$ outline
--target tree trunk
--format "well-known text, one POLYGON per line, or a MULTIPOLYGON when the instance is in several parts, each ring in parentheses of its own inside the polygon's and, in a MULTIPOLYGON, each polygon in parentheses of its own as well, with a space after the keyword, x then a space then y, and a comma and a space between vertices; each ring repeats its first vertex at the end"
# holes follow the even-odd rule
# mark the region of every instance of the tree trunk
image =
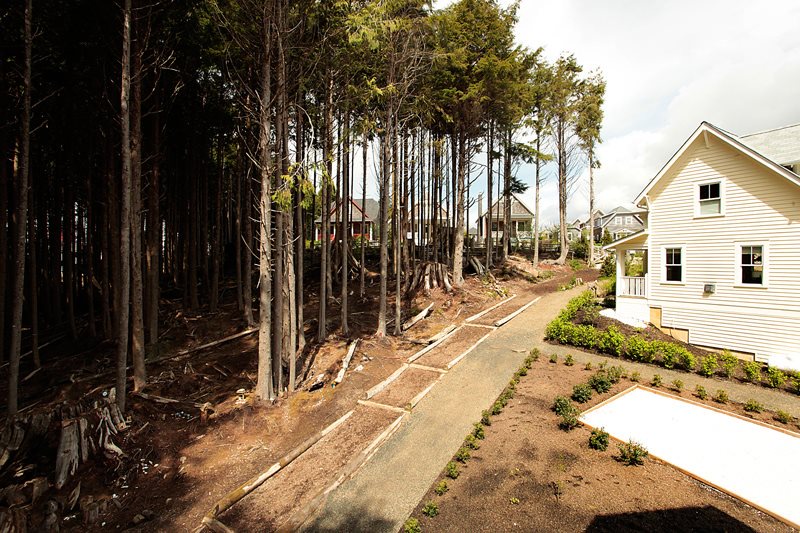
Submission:
POLYGON ((130 281, 130 254, 131 190, 132 186, 129 99, 130 84, 131 0, 124 0, 123 15, 123 36, 121 93, 120 104, 121 143, 122 157, 120 219, 120 272, 115 284, 119 286, 119 299, 116 306, 118 310, 117 331, 118 336, 117 351, 116 401, 121 412, 125 412, 126 398, 126 373, 128 350, 130 281))
POLYGON ((457 182, 457 189, 455 203, 455 218, 456 220, 454 248, 453 253, 453 287, 460 288, 464 285, 463 269, 464 227, 465 177, 466 171, 466 141, 464 131, 458 131, 457 138, 452 141, 458 143, 457 182))
POLYGON ((88 327, 90 337, 94 338, 97 336, 95 311, 94 292, 94 221, 92 189, 92 182, 93 174, 89 173, 86 180, 86 250, 85 254, 86 262, 86 294, 88 310, 88 327))
POLYGON ((594 158, 593 149, 590 149, 588 154, 589 170, 589 236, 588 259, 588 263, 590 267, 594 267, 595 263, 594 246, 594 199, 595 201, 593 172, 594 164, 594 158))
POLYGON ((341 243, 341 332, 344 338, 349 337, 348 312, 349 247, 348 236, 350 229, 349 210, 350 202, 350 119, 349 110, 345 110, 344 117, 344 138, 342 142, 343 149, 342 162, 343 160, 342 185, 341 216, 342 220, 341 243))
POLYGON ((130 234, 131 244, 131 355, 133 363, 134 381, 134 391, 140 391, 146 384, 147 378, 146 373, 144 343, 142 247, 142 227, 141 220, 142 202, 141 197, 142 185, 141 148, 142 144, 141 117, 142 49, 138 39, 133 43, 134 51, 132 55, 131 106, 131 135, 130 144, 131 190, 130 234))
MULTIPOLYGON (((161 234, 160 199, 160 164, 161 158, 160 149, 160 114, 156 111, 153 118, 153 144, 152 163, 148 193, 147 231, 148 235, 146 262, 148 279, 147 304, 147 328, 149 344, 154 348, 158 346, 158 325, 160 268, 161 234)), ((159 93, 156 89, 156 108, 159 112, 159 93)))
POLYGON ((563 121, 555 125, 556 135, 556 143, 558 167, 559 231, 560 254, 555 264, 565 264, 568 251, 566 235, 567 186, 567 163, 566 130, 567 126, 563 121))
POLYGON ((504 263, 507 260, 510 249, 511 215, 511 134, 510 130, 504 134, 503 147, 504 145, 504 191, 503 195, 504 201, 504 220, 503 243, 501 259, 504 263))
MULTIPOLYGON (((366 227, 366 197, 367 175, 367 157, 368 137, 365 125, 362 140, 362 198, 361 209, 362 213, 361 218, 360 259, 360 296, 363 300, 365 293, 365 245, 365 234, 368 234, 366 227)), ((369 222, 374 224, 374 221, 369 222)))
POLYGON ((272 379, 272 358, 270 337, 272 320, 271 311, 272 292, 270 263, 271 259, 271 170, 272 166, 270 142, 271 128, 271 114, 270 110, 271 94, 271 35, 272 15, 269 2, 264 8, 262 26, 263 50, 260 95, 259 140, 259 165, 261 186, 260 205, 259 285, 260 292, 259 309, 258 374, 255 394, 262 400, 273 400, 275 396, 272 379))
POLYGON ((392 106, 388 104, 384 126, 385 130, 381 140, 381 180, 380 193, 381 197, 380 206, 380 287, 378 322, 376 336, 382 338, 386 336, 387 320, 387 294, 388 260, 388 210, 390 178, 391 138, 392 106))
MULTIPOLYGON (((4 251, 8 250, 9 225, 8 196, 9 174, 7 165, 4 163, 0 165, 0 250, 4 251)), ((0 253, 0 362, 3 362, 6 358, 5 326, 7 317, 6 308, 6 296, 8 265, 10 259, 7 253, 0 253)), ((8 138, 0 137, 0 142, 5 141, 9 144, 4 144, 1 149, 6 153, 5 150, 12 147, 11 137, 10 134, 8 138)))
MULTIPOLYGON (((297 341, 296 345, 297 353, 301 353, 306 344, 304 328, 304 284, 303 280, 304 270, 305 232, 302 188, 296 186, 295 191, 295 278, 297 341)), ((303 118, 303 113, 297 113, 297 120, 296 138, 297 160, 300 165, 300 179, 306 180, 305 157, 306 152, 305 143, 305 124, 303 118)), ((292 367, 290 367, 290 387, 294 390, 295 383, 292 379, 292 367)), ((296 365, 296 354, 294 358, 296 365)))
POLYGON ((332 75, 329 71, 326 76, 326 98, 325 102, 323 156, 325 171, 321 178, 321 188, 322 192, 321 205, 322 212, 321 251, 321 273, 320 284, 318 328, 317 341, 323 343, 327 336, 327 314, 328 284, 330 264, 329 250, 330 246, 330 181, 332 173, 333 117, 333 82, 332 75))
POLYGON ((486 233, 484 237, 486 248, 486 268, 488 272, 492 265, 492 257, 494 250, 494 245, 492 236, 493 212, 493 197, 492 193, 493 179, 493 151, 494 129, 494 122, 490 121, 487 143, 487 203, 488 207, 483 218, 486 233))
POLYGON ((537 151, 535 166, 535 209, 534 224, 533 228, 534 232, 534 240, 533 263, 538 269, 539 259, 539 242, 540 238, 539 234, 540 212, 540 200, 541 180, 540 176, 541 162, 540 158, 541 138, 541 134, 539 133, 536 140, 536 153, 537 151))
POLYGON ((216 186, 214 193, 214 224, 212 229, 211 264, 211 278, 209 300, 209 312, 216 313, 218 309, 219 301, 220 266, 222 251, 221 241, 222 237, 221 227, 222 223, 222 205, 223 183, 225 173, 222 137, 219 136, 217 146, 217 157, 218 171, 216 186))
POLYGON ((37 278, 37 261, 36 238, 35 209, 35 203, 33 189, 33 183, 29 183, 28 198, 28 252, 29 266, 28 270, 29 282, 29 300, 31 343, 31 350, 34 362, 36 368, 41 368, 39 349, 38 297, 37 278))

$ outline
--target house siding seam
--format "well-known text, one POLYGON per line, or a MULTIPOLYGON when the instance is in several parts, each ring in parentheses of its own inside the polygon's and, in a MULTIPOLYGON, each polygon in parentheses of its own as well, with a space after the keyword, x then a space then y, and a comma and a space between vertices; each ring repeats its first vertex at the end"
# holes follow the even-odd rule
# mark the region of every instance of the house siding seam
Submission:
POLYGON ((800 369, 800 199, 800 189, 718 140, 712 139, 708 148, 698 138, 650 192, 649 232, 650 236, 650 305, 662 307, 662 326, 689 330, 690 343, 756 354, 759 359, 768 359, 772 365, 800 369), (767 288, 735 287, 737 243, 762 244, 769 246, 766 256, 767 288), (694 208, 697 183, 724 179, 724 217, 696 218, 694 208), (684 285, 660 284, 662 272, 662 247, 669 244, 685 245, 684 285), (704 283, 715 283, 715 294, 703 295, 704 283))

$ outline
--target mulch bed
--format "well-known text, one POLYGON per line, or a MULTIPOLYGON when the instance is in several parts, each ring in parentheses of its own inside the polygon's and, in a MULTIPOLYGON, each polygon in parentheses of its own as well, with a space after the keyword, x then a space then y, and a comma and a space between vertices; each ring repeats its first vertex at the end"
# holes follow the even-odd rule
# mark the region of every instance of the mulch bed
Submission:
POLYGON ((386 389, 374 396, 371 400, 378 403, 398 407, 404 407, 411 402, 411 400, 424 390, 442 375, 438 372, 414 368, 408 368, 394 381, 388 385, 386 389))
MULTIPOLYGON (((455 481, 440 475, 411 516, 420 520, 423 531, 588 531, 792 531, 785 524, 684 474, 669 465, 647 458, 643 467, 628 467, 615 460, 617 449, 613 442, 605 453, 588 449, 589 429, 581 427, 567 433, 558 428, 558 417, 550 409, 556 395, 570 395, 573 386, 586 381, 591 374, 582 367, 550 363, 542 356, 518 386, 516 394, 501 414, 494 416, 479 450, 474 450, 455 481), (438 505, 440 514, 432 519, 422 514, 423 506, 430 501, 438 505), (449 490, 442 497, 432 490, 440 480, 446 480, 449 490)), ((594 395, 591 401, 580 406, 583 411, 632 385, 624 379, 605 394, 594 395)), ((740 406, 713 404, 718 407, 740 411, 740 406)), ((765 413, 754 417, 768 422, 772 415, 765 413)), ((732 468, 759 468, 755 465, 732 465, 732 468)))
POLYGON ((473 345, 481 338, 492 330, 486 328, 466 325, 454 333, 438 346, 425 354, 414 362, 421 365, 438 368, 447 369, 447 365, 453 360, 473 345))

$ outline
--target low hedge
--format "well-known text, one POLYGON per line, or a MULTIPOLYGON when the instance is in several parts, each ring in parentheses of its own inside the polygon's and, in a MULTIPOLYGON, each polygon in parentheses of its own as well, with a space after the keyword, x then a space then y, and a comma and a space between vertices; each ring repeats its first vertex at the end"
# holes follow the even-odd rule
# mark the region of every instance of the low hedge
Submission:
POLYGON ((766 383, 762 383, 761 363, 740 361, 726 351, 718 355, 712 353, 699 359, 683 345, 667 341, 657 340, 650 341, 636 334, 627 336, 613 325, 601 330, 590 324, 577 324, 572 322, 582 310, 584 315, 596 313, 597 305, 591 291, 586 291, 572 299, 553 321, 549 323, 546 329, 546 339, 559 344, 568 345, 595 351, 615 357, 622 357, 636 362, 653 363, 669 369, 677 368, 709 377, 720 372, 726 377, 732 377, 736 368, 742 368, 748 380, 776 388, 781 388, 785 385, 794 392, 800 394, 800 372, 784 372, 776 368, 768 368, 766 374, 766 383))

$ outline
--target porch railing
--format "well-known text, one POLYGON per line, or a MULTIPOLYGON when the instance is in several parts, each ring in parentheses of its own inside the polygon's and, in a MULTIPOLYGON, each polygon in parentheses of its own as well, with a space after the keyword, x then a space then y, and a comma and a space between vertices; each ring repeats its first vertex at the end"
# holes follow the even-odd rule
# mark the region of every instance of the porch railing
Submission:
POLYGON ((646 296, 646 277, 622 277, 621 295, 642 297, 646 296))

